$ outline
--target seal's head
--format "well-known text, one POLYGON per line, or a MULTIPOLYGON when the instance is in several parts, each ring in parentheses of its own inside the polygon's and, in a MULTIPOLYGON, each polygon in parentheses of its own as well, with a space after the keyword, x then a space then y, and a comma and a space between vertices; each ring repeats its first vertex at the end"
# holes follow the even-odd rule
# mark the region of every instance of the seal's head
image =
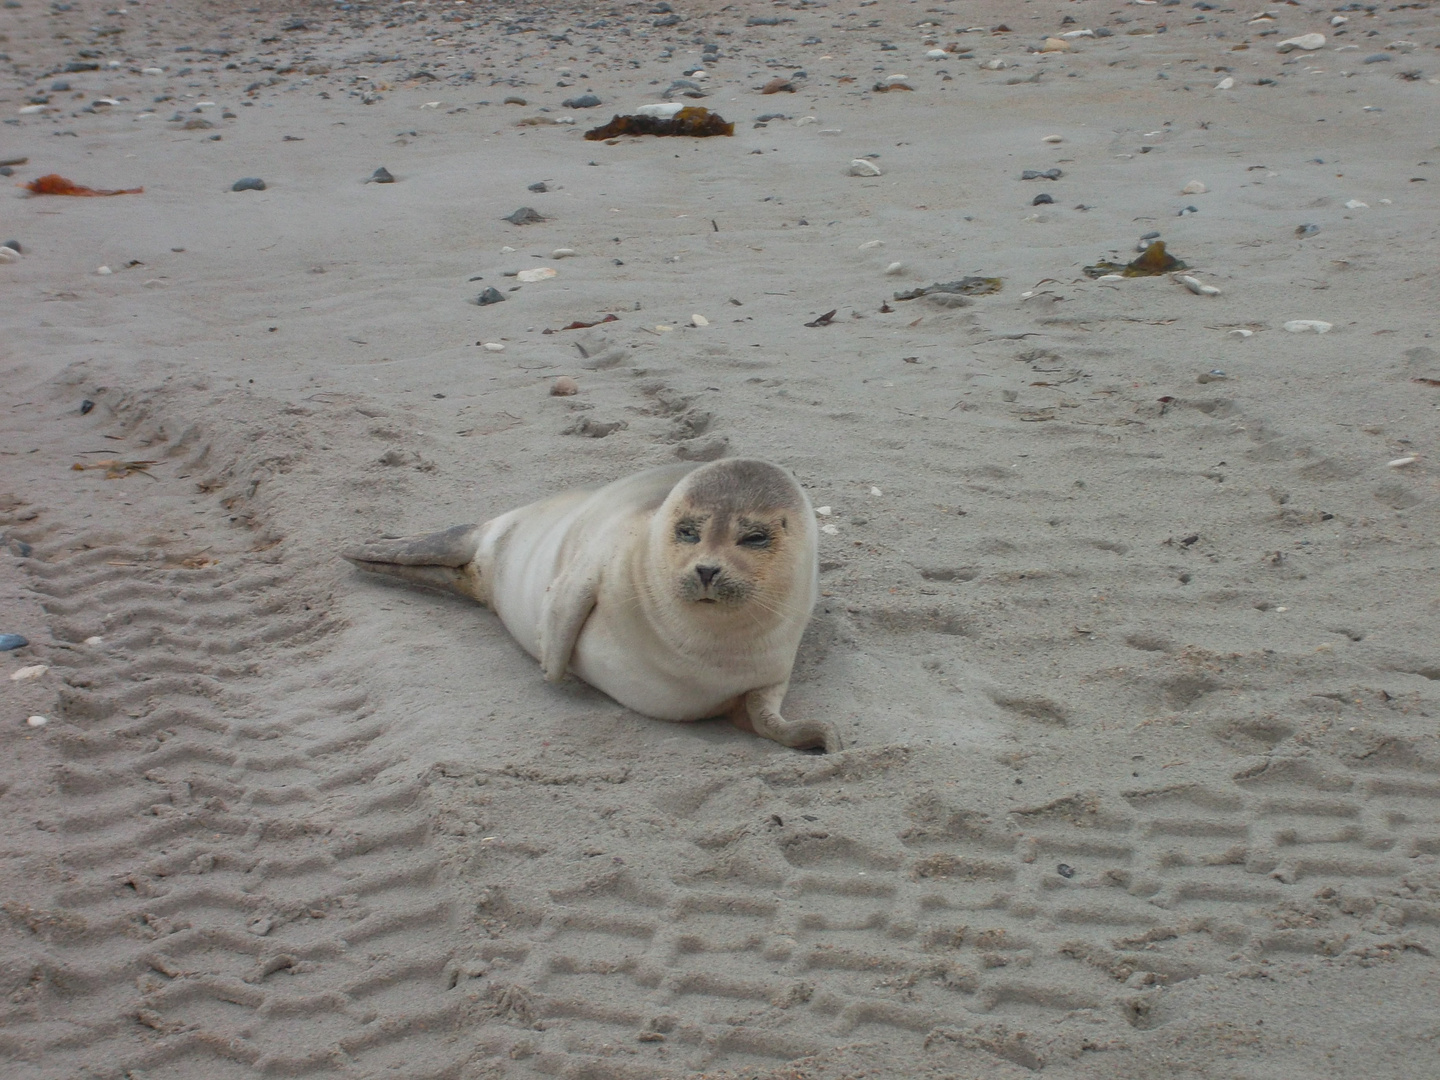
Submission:
POLYGON ((726 459, 697 468, 678 482, 657 512, 652 528, 651 557, 662 563, 666 579, 672 584, 671 601, 694 612, 709 611, 718 616, 745 610, 757 629, 774 618, 807 617, 814 598, 816 531, 809 500, 791 475, 772 463, 748 459, 726 459), (803 611, 796 611, 797 600, 803 603, 803 611))

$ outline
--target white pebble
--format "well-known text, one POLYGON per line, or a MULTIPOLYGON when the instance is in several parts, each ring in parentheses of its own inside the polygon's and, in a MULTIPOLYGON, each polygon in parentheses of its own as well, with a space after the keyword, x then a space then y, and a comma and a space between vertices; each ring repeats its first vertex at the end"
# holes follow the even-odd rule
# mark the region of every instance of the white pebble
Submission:
POLYGON ((18 252, 11 248, 4 246, 0 246, 0 263, 12 263, 18 261, 20 257, 18 252))
POLYGON ((889 85, 903 84, 909 82, 909 76, 902 74, 893 74, 885 77, 884 82, 889 85))
POLYGON ((1206 193, 1208 189, 1204 183, 1198 180, 1192 180, 1181 189, 1181 193, 1189 195, 1206 193))
POLYGON ((835 524, 825 524, 819 527, 821 532, 827 535, 838 535, 839 529, 835 524))
POLYGON ((1362 201, 1355 199, 1349 199, 1344 205, 1346 209, 1352 209, 1369 208, 1367 204, 1362 201))
POLYGON ((843 134, 843 128, 831 128, 829 129, 819 129, 818 134, 822 136, 838 136, 843 134))
POLYGON ((1004 70, 1008 65, 1003 59, 997 58, 981 64, 982 67, 989 70, 1004 70))
POLYGON ((102 276, 110 275, 114 272, 107 266, 103 265, 97 268, 96 273, 102 276))
POLYGON ((1333 327, 1331 323, 1319 320, 1302 320, 1290 320, 1283 324, 1283 329, 1289 332, 1296 333, 1313 332, 1317 334, 1328 333, 1333 327))
POLYGON ((1083 37, 1095 38, 1095 32, 1090 29, 1081 29, 1070 31, 1059 35, 1059 37, 1065 40, 1074 40, 1083 37))
POLYGON ((40 105, 31 105, 22 107, 17 111, 21 115, 33 115, 47 112, 48 106, 42 104, 40 105))
POLYGON ((158 67, 146 67, 141 69, 141 73, 148 76, 162 76, 164 73, 163 69, 158 67))
POLYGON ((1330 25, 1337 27, 1343 25, 1349 21, 1346 17, 1337 15, 1330 20, 1330 25))
POLYGON ((1063 140, 1062 136, 1051 134, 1043 137, 1041 141, 1044 143, 1057 144, 1062 142, 1063 140))
POLYGON ((635 111, 635 115, 655 117, 665 119, 671 119, 685 106, 680 103, 656 103, 639 106, 635 111))
POLYGON ((944 59, 948 54, 942 49, 931 49, 925 53, 927 58, 934 59, 944 59))
POLYGON ((906 266, 901 262, 897 261, 889 264, 883 272, 887 275, 897 275, 904 272, 906 266))
POLYGON ((814 116, 804 116, 796 119, 795 126, 800 127, 806 126, 817 123, 818 119, 814 116))
POLYGON ((699 79, 703 79, 708 77, 708 72, 701 70, 695 70, 690 73, 690 78, 699 79))
POLYGON ((87 638, 84 640, 84 644, 93 646, 97 646, 103 644, 103 637, 96 635, 87 638))
POLYGON ((817 516, 828 517, 832 515, 832 507, 828 506, 815 507, 815 512, 817 516))
POLYGON ((569 248, 557 248, 552 251, 551 256, 555 260, 576 256, 576 250, 569 248))
POLYGON ((1412 455, 1392 460, 1387 463, 1387 467, 1392 468, 1399 468, 1414 464, 1417 460, 1416 456, 1412 455))
POLYGON ((523 283, 532 283, 550 279, 556 277, 558 273, 555 269, 547 267, 519 271, 516 278, 523 283))
POLYGON ((506 254, 515 252, 516 250, 514 247, 506 245, 500 249, 500 253, 506 254))
POLYGON ((875 486, 870 486, 870 492, 871 496, 878 497, 883 496, 883 491, 879 488, 875 486))
POLYGON ((48 722, 47 716, 39 715, 32 715, 27 718, 27 725, 33 728, 44 727, 48 722))
POLYGON ((1253 336, 1254 331, 1244 328, 1235 328, 1228 332, 1230 336, 1236 336, 1242 338, 1247 338, 1253 336))
POLYGON ((1122 274, 1105 274, 1095 280, 1102 282, 1119 281, 1125 280, 1122 274))
POLYGON ((1230 76, 1226 76, 1216 84, 1215 89, 1220 90, 1228 90, 1233 88, 1235 84, 1235 79, 1230 76))
POLYGON ((1277 51, 1284 53, 1297 49, 1308 51, 1318 50, 1324 46, 1326 40, 1324 34, 1314 33, 1309 33, 1282 41, 1276 44, 1277 51))
POLYGON ((692 314, 691 319, 692 324, 697 327, 704 327, 710 325, 709 321, 704 315, 696 313, 698 314, 692 314))
POLYGON ((506 349, 504 343, 494 342, 486 342, 483 346, 484 350, 494 353, 502 352, 506 349))
POLYGON ((45 674, 48 670, 48 666, 43 664, 22 667, 11 673, 10 677, 12 681, 23 681, 37 678, 45 674))
POLYGON ((1203 284, 1197 279, 1192 276, 1186 275, 1180 275, 1179 280, 1188 289, 1193 293, 1200 295, 1219 295, 1220 291, 1217 287, 1203 284))
POLYGON ((858 250, 863 251, 870 250, 884 246, 885 241, 878 239, 874 239, 858 245, 858 250))
POLYGON ((849 175, 861 177, 876 177, 882 175, 881 169, 872 162, 866 159, 853 159, 850 164, 848 170, 849 175))

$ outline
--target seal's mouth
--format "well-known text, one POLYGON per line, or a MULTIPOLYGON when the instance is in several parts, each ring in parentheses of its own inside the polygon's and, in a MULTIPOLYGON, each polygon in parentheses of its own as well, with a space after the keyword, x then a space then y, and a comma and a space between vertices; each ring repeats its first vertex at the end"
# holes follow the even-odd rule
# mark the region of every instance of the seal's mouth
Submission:
POLYGON ((714 604, 718 602, 714 597, 702 597, 697 600, 698 603, 710 604, 714 604))

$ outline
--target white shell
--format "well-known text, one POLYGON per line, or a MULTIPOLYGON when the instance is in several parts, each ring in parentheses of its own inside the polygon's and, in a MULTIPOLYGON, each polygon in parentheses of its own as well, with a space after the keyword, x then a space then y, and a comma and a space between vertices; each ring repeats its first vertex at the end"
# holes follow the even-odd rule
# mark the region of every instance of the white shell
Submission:
POLYGON ((882 175, 881 169, 872 162, 866 159, 852 159, 848 169, 849 175, 864 177, 874 177, 882 175))
POLYGON ((1289 332, 1296 333, 1313 332, 1319 334, 1328 333, 1334 325, 1326 321, 1301 319, 1288 321, 1283 324, 1283 329, 1289 332))

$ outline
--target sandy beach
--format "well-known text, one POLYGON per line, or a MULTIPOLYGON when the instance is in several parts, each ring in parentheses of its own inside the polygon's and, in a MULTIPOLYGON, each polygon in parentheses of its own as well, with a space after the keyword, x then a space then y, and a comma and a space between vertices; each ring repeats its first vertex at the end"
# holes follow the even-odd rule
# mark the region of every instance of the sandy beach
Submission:
POLYGON ((250 1076, 753 1080, 1440 1077, 1440 211, 1440 27, 1434 6, 944 0, 581 2, 10 0, 0 7, 0 163, 0 358, 0 630, 29 642, 0 654, 0 1050, 6 1080, 219 1080, 250 1076), (356 540, 437 530, 664 463, 762 457, 791 469, 820 513, 820 596, 784 709, 838 726, 843 753, 801 754, 718 721, 672 725, 637 715, 573 678, 554 686, 484 607, 359 575, 338 553, 356 540), (731 137, 583 136, 616 116, 666 101, 718 112, 731 137), (1157 239, 1185 266, 1134 278, 1122 269, 1157 239), (136 194, 67 198, 30 190, 47 175, 136 194))

